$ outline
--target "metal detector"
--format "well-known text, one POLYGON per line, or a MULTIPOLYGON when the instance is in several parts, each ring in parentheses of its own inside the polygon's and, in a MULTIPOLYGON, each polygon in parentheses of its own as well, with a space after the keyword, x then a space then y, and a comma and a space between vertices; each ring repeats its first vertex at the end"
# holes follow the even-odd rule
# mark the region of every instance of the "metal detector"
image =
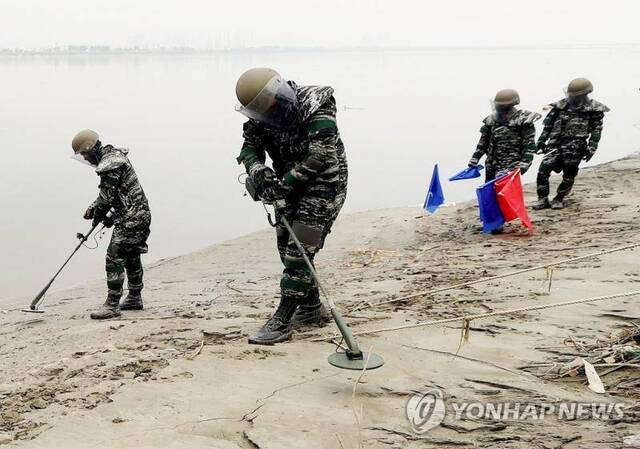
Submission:
MULTIPOLYGON (((284 214, 280 214, 277 218, 284 225, 302 256, 312 276, 326 300, 330 310, 333 319, 347 347, 346 352, 335 352, 328 357, 328 362, 332 365, 341 369, 360 370, 371 370, 383 366, 384 362, 382 357, 374 353, 367 353, 362 351, 359 346, 349 327, 338 310, 318 276, 313 265, 307 255, 307 254, 284 214)), ((245 180, 246 188, 252 198, 257 201, 260 200, 250 177, 245 180)), ((263 205, 267 213, 268 219, 271 226, 277 225, 271 220, 271 215, 263 201, 263 205)), ((281 206, 277 203, 273 205, 274 210, 281 206)))
MULTIPOLYGON (((99 222, 92 225, 91 229, 84 235, 80 233, 76 235, 79 240, 78 244, 70 255, 48 283, 45 286, 35 297, 32 301, 28 309, 21 309, 22 312, 33 313, 44 313, 44 310, 38 309, 44 300, 44 296, 55 280, 76 253, 85 243, 91 235, 101 223, 99 222)), ((105 218, 111 218, 113 214, 111 210, 105 218)))

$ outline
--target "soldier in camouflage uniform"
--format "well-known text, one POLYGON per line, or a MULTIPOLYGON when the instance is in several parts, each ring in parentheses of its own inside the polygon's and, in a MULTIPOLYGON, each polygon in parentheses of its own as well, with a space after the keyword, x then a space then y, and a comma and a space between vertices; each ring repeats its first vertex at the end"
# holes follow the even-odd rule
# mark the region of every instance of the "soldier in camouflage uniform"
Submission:
POLYGON ((469 162, 469 166, 477 166, 482 156, 486 155, 486 170, 485 174, 487 182, 495 179, 497 175, 519 168, 524 175, 531 165, 536 148, 535 143, 535 127, 534 122, 540 119, 540 114, 518 109, 514 107, 521 102, 516 90, 506 89, 498 92, 493 101, 494 113, 483 120, 483 125, 480 130, 481 136, 478 145, 469 162))
POLYGON ((108 227, 114 226, 112 237, 106 253, 106 270, 108 293, 106 301, 101 309, 90 314, 92 319, 105 319, 120 316, 120 310, 142 310, 143 269, 140 255, 148 251, 147 242, 150 232, 151 215, 147 199, 134 170, 127 156, 128 150, 102 144, 97 133, 90 130, 83 130, 74 137, 72 145, 76 158, 95 167, 100 180, 99 195, 86 211, 84 217, 96 224, 102 222, 108 227), (128 282, 128 295, 124 302, 120 305, 125 277, 125 271, 128 282), (108 216, 109 210, 113 210, 113 216, 108 216))
POLYGON ((567 94, 566 98, 550 105, 551 109, 544 121, 544 128, 538 140, 538 152, 546 155, 540 165, 537 180, 538 201, 532 208, 537 209, 542 209, 550 207, 554 209, 562 209, 564 205, 564 199, 571 190, 579 170, 579 165, 582 160, 589 161, 597 150, 603 127, 604 113, 609 111, 608 107, 587 97, 593 90, 593 86, 589 80, 582 78, 572 80, 567 89, 567 94), (549 178, 552 172, 562 173, 563 179, 558 187, 556 196, 550 204, 548 197, 550 191, 549 178))
MULTIPOLYGON (((266 203, 286 205, 276 209, 277 218, 283 214, 291 225, 311 261, 321 248, 346 198, 348 170, 344 147, 336 123, 336 104, 331 86, 299 86, 291 81, 286 81, 275 71, 265 68, 256 68, 245 72, 238 80, 236 91, 239 102, 238 111, 249 117, 243 128, 244 143, 237 161, 243 164, 261 199, 266 203), (273 170, 266 165, 267 154, 273 163, 273 170)), ((284 268, 281 284, 281 301, 275 313, 257 333, 249 338, 249 344, 273 344, 291 338, 292 328, 302 324, 321 324, 328 318, 320 301, 318 289, 304 260, 283 224, 278 221, 276 228, 278 249, 284 268)))

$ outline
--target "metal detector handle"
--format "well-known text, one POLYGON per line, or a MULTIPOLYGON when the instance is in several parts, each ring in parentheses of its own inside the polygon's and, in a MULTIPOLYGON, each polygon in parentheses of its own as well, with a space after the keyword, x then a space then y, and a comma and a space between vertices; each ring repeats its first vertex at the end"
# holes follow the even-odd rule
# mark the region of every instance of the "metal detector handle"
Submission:
POLYGON ((347 346, 347 356, 354 359, 363 358, 363 355, 355 338, 341 315, 337 309, 334 304, 334 307, 330 307, 330 311, 337 326, 347 346))
MULTIPOLYGON (((318 276, 313 265, 309 259, 305 250, 283 212, 279 216, 279 220, 286 228, 309 269, 312 276, 329 305, 330 312, 347 346, 346 356, 350 359, 363 359, 363 354, 356 340, 330 296, 328 294, 318 276)), ((269 223, 274 228, 278 221, 274 222, 266 203, 262 202, 267 215, 269 223)), ((282 200, 278 200, 273 204, 274 210, 285 207, 286 203, 282 200)), ((251 188, 248 188, 250 194, 252 194, 251 188)))
POLYGON ((102 222, 98 222, 94 224, 93 224, 91 228, 86 234, 78 233, 76 235, 77 239, 81 241, 80 244, 81 245, 87 241, 89 237, 101 223, 102 222))
MULTIPOLYGON (((64 263, 45 286, 35 297, 32 301, 30 305, 30 310, 37 310, 38 305, 41 301, 44 296, 55 280, 75 254, 86 241, 89 237, 96 229, 101 223, 99 222, 92 226, 86 235, 83 235, 79 233, 77 235, 80 241, 71 254, 64 263)), ((114 213, 113 208, 105 215, 110 218, 114 213)))
POLYGON ((312 276, 328 302, 331 313, 338 328, 343 337, 348 348, 347 353, 347 357, 355 359, 362 359, 363 355, 355 338, 337 308, 335 304, 328 294, 318 276, 302 245, 285 216, 283 214, 280 219, 288 231, 290 237, 294 242, 302 256, 310 271, 312 276))

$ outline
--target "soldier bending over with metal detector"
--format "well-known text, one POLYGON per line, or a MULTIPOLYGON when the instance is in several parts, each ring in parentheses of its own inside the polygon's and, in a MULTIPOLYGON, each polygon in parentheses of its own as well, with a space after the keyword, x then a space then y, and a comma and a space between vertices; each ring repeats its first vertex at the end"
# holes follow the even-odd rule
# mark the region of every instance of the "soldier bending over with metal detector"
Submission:
MULTIPOLYGON (((361 351, 355 338, 317 275, 313 264, 307 255, 306 251, 299 239, 295 229, 289 223, 284 213, 280 212, 286 205, 284 201, 280 200, 275 202, 273 205, 276 215, 288 231, 290 239, 294 242, 315 282, 327 301, 332 316, 347 346, 346 352, 336 352, 330 355, 328 359, 329 363, 339 368, 359 370, 365 369, 375 369, 380 367, 384 364, 384 360, 379 355, 372 353, 365 353, 361 351)), ((245 185, 248 192, 254 201, 261 201, 256 188, 251 179, 247 178, 245 185)), ((274 223, 264 201, 263 203, 269 223, 272 227, 276 227, 278 222, 274 223)), ((298 230, 305 232, 304 228, 298 227, 298 230)))
POLYGON ((295 326, 306 324, 322 325, 328 319, 320 301, 318 286, 310 270, 315 255, 321 248, 346 198, 348 170, 344 147, 336 125, 336 104, 331 86, 300 86, 284 79, 274 70, 266 68, 255 68, 244 73, 237 82, 236 93, 239 103, 236 109, 250 119, 243 126, 244 143, 237 162, 244 165, 250 184, 254 186, 256 197, 269 204, 280 202, 285 206, 276 209, 276 225, 278 249, 284 268, 281 284, 281 301, 275 313, 256 334, 249 337, 249 343, 270 345, 290 339, 295 326), (294 230, 305 252, 301 251, 292 238, 290 228, 294 230), (266 165, 267 154, 273 162, 273 169, 266 165), (309 266, 304 259, 305 253, 310 262, 309 266), (291 225, 288 229, 283 218, 291 225))

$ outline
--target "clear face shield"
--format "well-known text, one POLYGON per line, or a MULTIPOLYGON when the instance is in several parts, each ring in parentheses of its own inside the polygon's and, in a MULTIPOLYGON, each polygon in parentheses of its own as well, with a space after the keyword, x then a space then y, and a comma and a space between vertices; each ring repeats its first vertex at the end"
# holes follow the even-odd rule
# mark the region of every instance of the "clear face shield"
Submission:
POLYGON ((278 75, 273 77, 253 100, 245 106, 239 103, 236 105, 235 109, 247 117, 269 126, 281 129, 286 129, 296 124, 298 117, 298 104, 296 95, 294 90, 283 78, 278 75))
POLYGON ((503 122, 507 120, 512 111, 515 109, 515 105, 511 104, 506 105, 504 104, 500 104, 496 103, 494 99, 490 99, 490 104, 492 112, 492 116, 495 120, 499 122, 503 122))
POLYGON ((576 95, 572 95, 568 92, 568 88, 566 86, 563 90, 566 99, 569 105, 573 107, 577 107, 586 104, 588 100, 589 99, 588 94, 576 95))
POLYGON ((93 149, 75 154, 70 157, 75 160, 81 163, 95 168, 98 166, 99 160, 97 153, 97 149, 94 147, 93 149))

